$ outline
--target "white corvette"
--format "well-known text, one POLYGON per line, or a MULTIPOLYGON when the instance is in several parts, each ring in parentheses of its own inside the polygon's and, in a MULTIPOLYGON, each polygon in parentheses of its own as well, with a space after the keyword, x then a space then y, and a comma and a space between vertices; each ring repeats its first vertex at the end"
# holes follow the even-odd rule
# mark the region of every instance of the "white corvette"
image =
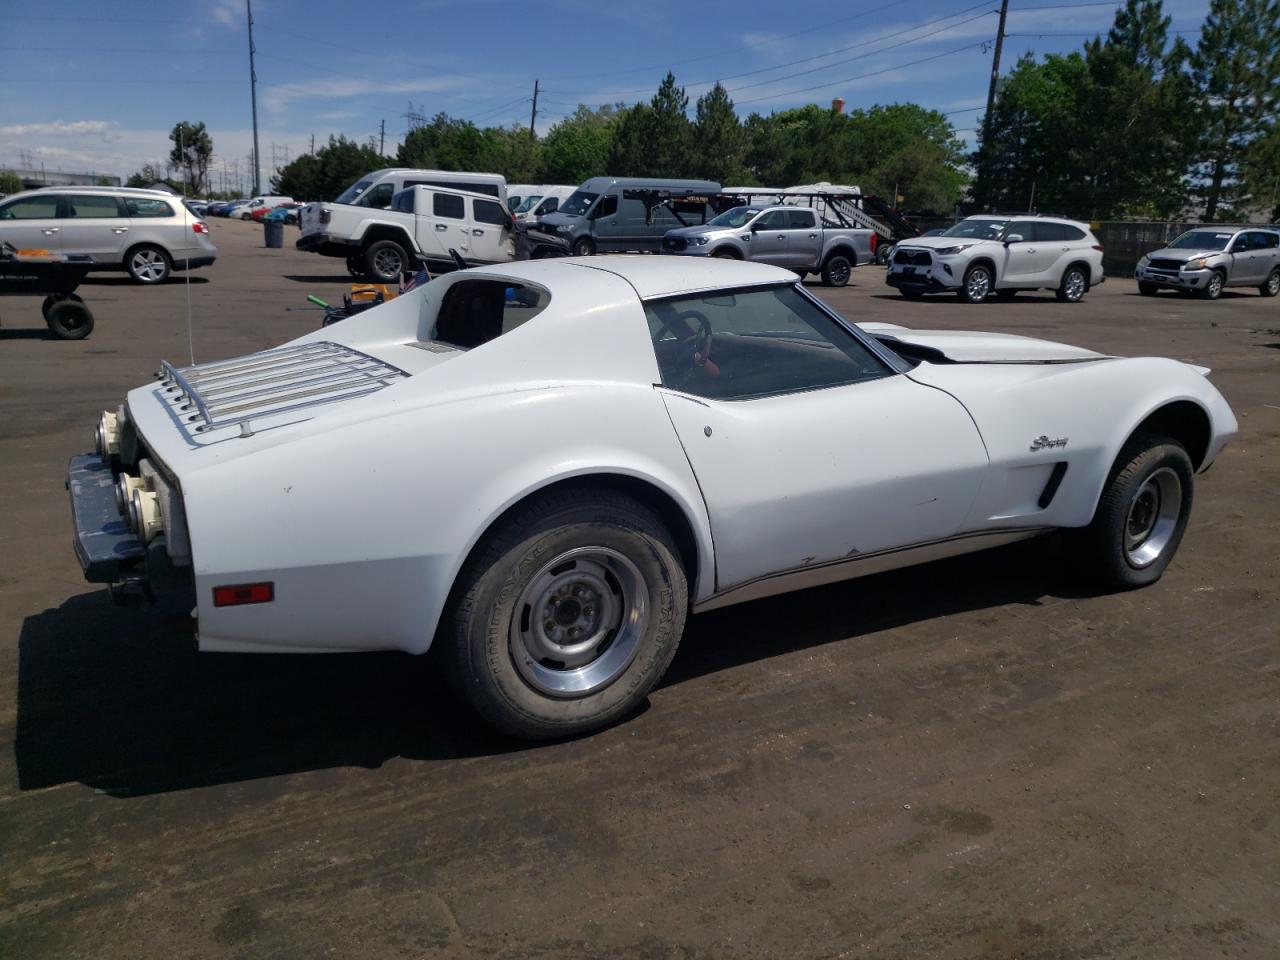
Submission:
POLYGON ((296 652, 396 649, 420 654, 437 643, 461 690, 487 721, 520 737, 562 736, 606 724, 633 709, 671 663, 689 613, 1072 528, 1085 570, 1119 589, 1158 580, 1179 545, 1190 512, 1194 474, 1206 470, 1236 430, 1234 414, 1200 368, 1160 358, 1115 358, 1060 344, 1008 335, 915 331, 889 325, 853 325, 809 294, 788 271, 758 264, 657 257, 597 257, 512 264, 445 275, 386 305, 261 354, 178 369, 170 365, 99 422, 97 453, 73 458, 69 476, 78 556, 89 581, 194 584, 200 650, 296 652))

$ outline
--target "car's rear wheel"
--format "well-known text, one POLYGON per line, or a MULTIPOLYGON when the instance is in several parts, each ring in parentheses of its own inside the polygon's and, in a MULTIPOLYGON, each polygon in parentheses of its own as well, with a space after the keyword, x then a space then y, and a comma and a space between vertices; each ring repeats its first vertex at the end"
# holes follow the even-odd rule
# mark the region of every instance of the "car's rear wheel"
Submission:
POLYGON ((852 265, 848 257, 841 254, 832 254, 824 263, 821 270, 822 281, 827 285, 834 287, 842 287, 848 284, 852 270, 852 265))
POLYGON ((1194 470, 1186 449, 1174 439, 1154 434, 1137 434, 1128 441, 1114 465, 1091 524, 1080 532, 1078 540, 1083 570, 1102 585, 1115 589, 1129 589, 1147 585, 1159 579, 1176 553, 1188 521, 1193 498, 1194 470))
POLYGON ((1055 290, 1055 295, 1059 302, 1074 303, 1080 301, 1088 290, 1088 278, 1083 268, 1075 265, 1067 269, 1063 275, 1059 287, 1055 290))
POLYGON ((1280 267, 1272 271, 1264 282, 1259 288, 1260 294, 1265 297, 1274 297, 1280 294, 1280 267))
POLYGON ((94 318, 88 307, 79 300, 65 299, 54 302, 45 313, 46 324, 53 337, 64 340, 78 340, 86 338, 91 332, 94 326, 94 318))
POLYGON ((151 285, 163 283, 170 275, 172 264, 167 252, 158 246, 144 245, 132 249, 127 256, 126 267, 130 275, 136 282, 151 285))
POLYGON ((581 237, 572 245, 572 254, 575 256, 591 256, 595 254, 596 250, 595 244, 589 237, 581 237))
POLYGON ((657 683, 672 660, 682 632, 688 604, 686 579, 677 548, 659 516, 644 504, 615 492, 579 487, 536 499, 509 519, 480 546, 463 571, 438 638, 458 689, 486 721, 508 734, 532 740, 568 736, 605 726, 631 712, 657 683))
POLYGON ((983 302, 991 295, 993 284, 993 277, 990 268, 983 264, 977 264, 970 267, 964 277, 962 286, 958 292, 959 297, 965 302, 974 304, 983 302))
POLYGON ((1139 281, 1138 286, 1139 294, 1143 296, 1155 296, 1159 289, 1157 284, 1139 281))
POLYGON ((1204 288, 1198 291, 1201 298, 1209 300, 1215 300, 1220 297, 1225 285, 1225 276, 1221 271, 1215 270, 1211 274, 1204 288))
POLYGON ((404 248, 397 242, 390 240, 383 240, 372 243, 365 251, 363 261, 366 274, 378 282, 387 283, 398 282, 408 268, 409 260, 404 248))

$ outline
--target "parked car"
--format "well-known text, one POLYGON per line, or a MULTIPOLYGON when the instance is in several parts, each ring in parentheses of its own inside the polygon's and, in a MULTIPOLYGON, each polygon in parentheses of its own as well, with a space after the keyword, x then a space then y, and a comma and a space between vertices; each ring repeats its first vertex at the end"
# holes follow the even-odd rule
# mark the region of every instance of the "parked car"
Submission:
POLYGON ((246 199, 241 199, 232 202, 222 210, 221 215, 228 218, 239 219, 239 213, 250 201, 246 199))
POLYGON ((556 212, 560 203, 572 195, 576 188, 571 186, 555 185, 543 185, 535 188, 533 192, 527 195, 514 211, 517 221, 535 221, 542 216, 556 212))
POLYGON ((185 207, 180 198, 164 191, 121 187, 50 187, 15 194, 0 204, 0 239, 20 249, 44 249, 70 257, 89 257, 94 271, 126 270, 139 284, 163 283, 172 271, 207 266, 216 261, 217 249, 209 235, 208 225, 185 207))
POLYGON ((593 729, 628 715, 660 679, 675 653, 688 614, 1067 529, 1079 557, 1072 567, 1118 590, 1154 583, 1173 558, 1189 519, 1195 475, 1209 468, 1238 426, 1205 370, 1170 359, 1107 357, 1081 348, 1017 336, 853 325, 806 290, 788 270, 747 262, 606 256, 517 263, 449 273, 369 311, 265 352, 182 368, 171 364, 99 419, 97 452, 72 458, 69 479, 77 555, 90 582, 141 580, 163 595, 168 576, 194 591, 199 650, 246 652, 425 651, 435 643, 460 692, 488 722, 516 736, 558 737, 593 729))
POLYGON ((569 243, 574 256, 583 256, 601 252, 660 252, 666 231, 671 229, 705 223, 716 215, 710 201, 720 192, 720 185, 711 181, 597 177, 584 182, 555 212, 538 218, 541 227, 554 231, 569 243))
POLYGON ((253 198, 235 211, 234 215, 243 220, 259 219, 273 208, 284 203, 292 202, 292 197, 264 195, 253 198))
POLYGON ((339 204, 310 204, 301 210, 301 237, 295 242, 298 249, 328 256, 345 257, 350 273, 384 283, 395 282, 419 262, 434 270, 455 268, 450 250, 455 249, 468 265, 510 261, 514 255, 512 216, 495 197, 448 188, 415 186, 397 193, 390 208, 379 209, 339 204))
POLYGON ((283 204, 273 209, 264 215, 262 219, 274 222, 281 222, 287 224, 294 224, 298 223, 298 215, 301 205, 296 203, 283 204))
POLYGON ((1020 290, 1053 289, 1059 301, 1078 302, 1092 286, 1105 281, 1102 265, 1103 248, 1086 224, 1058 218, 1021 215, 983 215, 966 218, 935 237, 921 237, 900 241, 895 247, 886 275, 886 282, 910 300, 928 293, 954 292, 967 303, 981 303, 994 294, 1008 299, 1020 290))
POLYGON ((789 268, 803 276, 819 272, 829 286, 845 286, 854 266, 874 262, 875 234, 873 230, 824 224, 815 208, 788 205, 733 207, 703 225, 669 230, 664 237, 663 253, 748 260, 789 268))
POLYGON ((1273 297, 1280 293, 1280 232, 1273 229, 1226 229, 1209 226, 1195 229, 1182 234, 1166 247, 1144 255, 1135 271, 1140 294, 1150 296, 1165 288, 1195 293, 1207 299, 1217 299, 1226 287, 1253 286, 1262 296, 1273 297))

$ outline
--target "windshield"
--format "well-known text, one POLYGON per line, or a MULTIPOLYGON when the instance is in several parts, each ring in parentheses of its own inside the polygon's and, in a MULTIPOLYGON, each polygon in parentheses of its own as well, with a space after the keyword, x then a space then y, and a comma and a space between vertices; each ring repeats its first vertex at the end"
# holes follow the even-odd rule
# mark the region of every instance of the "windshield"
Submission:
POLYGON ((579 190, 573 193, 559 208, 558 212, 573 216, 584 216, 599 195, 591 192, 579 190))
POLYGON ((1209 250, 1224 250, 1234 235, 1229 232, 1224 232, 1197 230, 1185 233, 1169 244, 1169 248, 1178 249, 1209 250))
POLYGON ((514 210, 515 213, 523 213, 528 212, 534 208, 538 202, 542 199, 542 195, 535 194, 525 197, 514 210))
POLYGON ((992 240, 998 238, 1005 228, 1007 221, 991 219, 973 219, 962 221, 943 231, 940 236, 992 240))
POLYGON ((336 203, 347 204, 354 204, 357 200, 372 184, 372 180, 360 180, 355 183, 336 198, 336 203))
POLYGON ((759 214, 762 208, 754 207, 735 207, 723 213, 708 221, 708 225, 721 227, 738 228, 742 226, 759 214))

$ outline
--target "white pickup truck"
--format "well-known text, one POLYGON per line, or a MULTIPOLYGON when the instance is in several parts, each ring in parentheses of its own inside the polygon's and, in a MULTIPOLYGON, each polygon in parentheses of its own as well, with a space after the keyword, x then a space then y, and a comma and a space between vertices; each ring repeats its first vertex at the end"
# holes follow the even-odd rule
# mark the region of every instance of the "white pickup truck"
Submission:
POLYGON ((378 282, 395 282, 421 262, 430 267, 454 267, 450 249, 455 250, 470 266, 506 262, 514 259, 514 230, 511 215, 491 196, 454 189, 415 185, 396 194, 389 208, 381 209, 337 203, 311 203, 302 209, 300 218, 301 236, 296 243, 296 248, 326 256, 345 258, 349 272, 358 277, 367 277, 378 282))

